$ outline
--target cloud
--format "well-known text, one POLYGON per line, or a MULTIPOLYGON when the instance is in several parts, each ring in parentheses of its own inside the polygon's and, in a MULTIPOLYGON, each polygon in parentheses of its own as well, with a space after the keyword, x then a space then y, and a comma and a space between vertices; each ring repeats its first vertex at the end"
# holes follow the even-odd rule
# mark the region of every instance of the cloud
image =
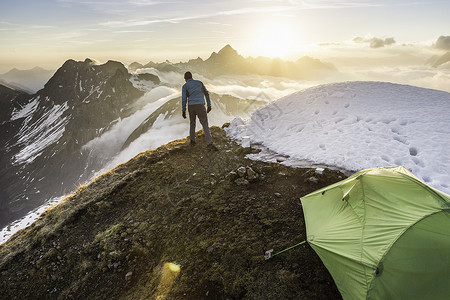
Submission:
POLYGON ((438 49, 450 51, 450 36, 440 36, 437 40, 435 44, 434 43, 434 47, 438 49))
POLYGON ((382 1, 363 1, 357 0, 353 1, 331 0, 308 0, 310 1, 302 0, 289 0, 288 3, 299 6, 304 9, 320 9, 341 8, 345 8, 368 7, 377 7, 387 5, 384 3, 379 3, 382 1))
POLYGON ((397 67, 381 66, 377 68, 357 69, 350 70, 348 80, 381 81, 391 82, 401 84, 406 84, 416 86, 441 90, 450 92, 450 88, 448 84, 450 80, 450 69, 441 68, 437 69, 430 66, 422 65, 417 65, 415 66, 401 66, 397 67))
MULTIPOLYGON (((129 117, 122 119, 118 119, 116 124, 108 131, 102 135, 90 141, 86 145, 82 146, 84 150, 89 150, 91 157, 98 159, 110 158, 119 153, 123 144, 133 131, 153 112, 162 105, 168 101, 179 95, 179 90, 164 86, 159 86, 152 89, 139 99, 136 104, 144 107, 129 117)), ((133 153, 133 154, 130 158, 138 153, 133 153)))
POLYGON ((316 45, 322 47, 337 46, 342 46, 342 43, 334 42, 325 42, 321 43, 319 43, 316 45))
POLYGON ((387 46, 389 46, 396 43, 393 37, 383 39, 381 38, 375 38, 377 37, 370 38, 356 37, 352 40, 356 43, 367 43, 369 44, 371 48, 381 48, 387 46))
MULTIPOLYGON (((93 1, 85 0, 57 0, 57 2, 59 2, 63 4, 73 4, 80 5, 78 4, 93 6, 98 7, 99 5, 102 6, 107 6, 116 5, 121 6, 126 5, 145 6, 161 4, 166 3, 168 3, 164 1, 144 0, 132 0, 128 1, 118 0, 97 0, 93 1)), ((176 2, 170 1, 169 3, 178 3, 176 2)))
POLYGON ((212 13, 193 15, 181 17, 162 18, 156 19, 134 19, 122 21, 112 21, 102 22, 98 25, 109 27, 122 27, 143 26, 153 24, 166 23, 170 23, 174 24, 186 21, 196 20, 203 19, 208 19, 223 16, 244 15, 248 14, 248 15, 260 13, 264 14, 267 13, 272 13, 286 11, 290 10, 290 7, 284 6, 275 6, 271 7, 245 8, 225 11, 221 11, 212 13))

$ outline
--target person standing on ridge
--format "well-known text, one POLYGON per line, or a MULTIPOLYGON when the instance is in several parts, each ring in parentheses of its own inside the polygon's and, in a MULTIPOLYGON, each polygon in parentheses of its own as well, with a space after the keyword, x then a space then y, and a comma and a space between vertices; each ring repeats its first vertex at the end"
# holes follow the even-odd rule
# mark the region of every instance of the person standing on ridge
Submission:
POLYGON ((190 121, 190 144, 195 146, 195 136, 196 118, 197 116, 203 128, 206 140, 207 147, 216 150, 218 149, 212 144, 212 137, 209 128, 207 115, 211 110, 211 103, 209 93, 202 82, 198 80, 194 80, 192 77, 192 73, 188 71, 183 75, 186 82, 182 87, 182 117, 186 119, 186 104, 188 104, 189 117, 190 121), (206 98, 207 110, 205 107, 205 97, 206 98))

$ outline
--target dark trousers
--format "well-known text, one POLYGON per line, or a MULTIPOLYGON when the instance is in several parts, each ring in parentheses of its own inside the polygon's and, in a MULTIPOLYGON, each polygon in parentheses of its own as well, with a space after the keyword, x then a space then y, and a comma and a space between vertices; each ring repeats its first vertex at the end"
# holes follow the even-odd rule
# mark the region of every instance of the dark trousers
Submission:
POLYGON ((201 104, 195 104, 191 105, 188 105, 188 109, 190 122, 190 139, 195 142, 195 132, 196 122, 196 118, 197 116, 203 128, 206 140, 206 145, 212 144, 212 138, 210 133, 205 105, 201 104))

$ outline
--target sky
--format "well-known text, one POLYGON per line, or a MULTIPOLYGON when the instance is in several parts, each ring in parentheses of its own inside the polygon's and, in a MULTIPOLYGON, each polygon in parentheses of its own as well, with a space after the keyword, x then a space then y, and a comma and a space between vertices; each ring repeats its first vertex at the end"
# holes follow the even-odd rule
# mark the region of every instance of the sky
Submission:
POLYGON ((244 56, 270 56, 294 60, 306 55, 322 58, 363 58, 392 57, 401 52, 406 59, 420 55, 425 56, 439 51, 433 46, 440 36, 448 36, 450 28, 450 1, 358 0, 301 1, 293 0, 229 0, 225 1, 143 0, 2 0, 0 15, 0 73, 5 72, 13 67, 26 68, 37 66, 56 70, 66 59, 83 60, 87 57, 101 61, 112 59, 128 63, 135 61, 146 63, 150 61, 182 61, 198 57, 205 59, 213 52, 229 44, 244 56))

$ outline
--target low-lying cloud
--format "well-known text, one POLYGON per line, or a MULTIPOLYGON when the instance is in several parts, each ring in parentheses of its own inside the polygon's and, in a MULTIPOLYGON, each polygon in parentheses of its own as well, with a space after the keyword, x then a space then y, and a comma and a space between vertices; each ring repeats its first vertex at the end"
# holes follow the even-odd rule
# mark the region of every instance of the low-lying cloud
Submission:
POLYGON ((119 152, 124 142, 137 127, 154 111, 162 105, 179 94, 178 90, 164 86, 159 86, 146 93, 138 102, 142 102, 140 106, 144 107, 129 117, 117 120, 116 124, 112 126, 112 128, 100 136, 92 140, 82 147, 84 149, 90 151, 90 155, 99 159, 112 157, 119 152))
POLYGON ((380 38, 374 37, 372 38, 356 37, 352 40, 356 43, 368 43, 371 49, 372 48, 381 48, 383 47, 392 45, 396 43, 393 37, 385 38, 380 38))

